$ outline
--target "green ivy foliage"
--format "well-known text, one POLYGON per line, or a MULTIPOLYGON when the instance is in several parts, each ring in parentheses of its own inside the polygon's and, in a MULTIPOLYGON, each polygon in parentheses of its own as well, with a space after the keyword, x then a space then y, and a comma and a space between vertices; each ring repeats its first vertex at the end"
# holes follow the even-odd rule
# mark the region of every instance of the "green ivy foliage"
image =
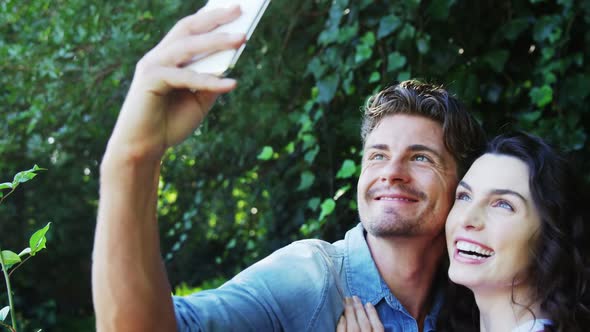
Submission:
MULTIPOLYGON (((163 162, 158 201, 163 253, 173 286, 185 291, 215 285, 288 242, 305 237, 339 240, 346 230, 358 222, 356 210, 356 179, 360 171, 360 109, 368 96, 386 86, 413 77, 444 84, 471 108, 491 136, 510 128, 520 128, 541 135, 575 155, 581 169, 588 169, 590 158, 588 143, 590 72, 589 65, 590 0, 472 1, 463 0, 399 1, 302 0, 298 1, 273 1, 231 75, 239 80, 239 89, 220 99, 207 120, 190 139, 167 153, 163 162)), ((205 1, 147 1, 114 3, 49 0, 23 1, 0 1, 0 115, 0 178, 38 162, 49 169, 33 189, 17 193, 0 208, 0 234, 12 234, 5 246, 16 247, 47 220, 55 222, 50 236, 53 251, 22 270, 45 276, 17 281, 16 306, 33 325, 61 331, 93 331, 90 289, 90 261, 98 194, 98 165, 130 82, 136 61, 160 39, 178 18, 192 13, 205 1)))

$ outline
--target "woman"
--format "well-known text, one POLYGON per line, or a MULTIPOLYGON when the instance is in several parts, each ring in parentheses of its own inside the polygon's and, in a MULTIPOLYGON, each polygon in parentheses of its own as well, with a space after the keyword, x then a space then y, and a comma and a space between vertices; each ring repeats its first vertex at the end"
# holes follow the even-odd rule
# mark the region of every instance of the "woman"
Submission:
MULTIPOLYGON (((581 179, 575 177, 568 162, 538 137, 519 132, 499 136, 490 142, 485 153, 476 160, 457 187, 455 203, 447 219, 446 234, 449 259, 449 287, 447 302, 438 319, 439 331, 532 331, 590 331, 590 265, 589 234, 582 194, 577 188, 581 179)), ((376 313, 370 306, 363 306, 348 298, 345 304, 345 317, 339 327, 339 332, 351 329, 383 331, 376 313)))

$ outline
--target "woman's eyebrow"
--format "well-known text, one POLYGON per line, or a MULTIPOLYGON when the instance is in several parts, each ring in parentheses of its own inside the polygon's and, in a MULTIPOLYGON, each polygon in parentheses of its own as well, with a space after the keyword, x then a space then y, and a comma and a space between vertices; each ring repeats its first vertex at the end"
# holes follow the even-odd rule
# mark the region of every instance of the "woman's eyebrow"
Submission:
MULTIPOLYGON (((528 201, 524 196, 517 192, 513 190, 507 189, 493 189, 489 191, 490 196, 491 195, 511 195, 515 196, 519 198, 526 203, 528 203, 528 201)), ((458 184, 458 186, 461 186, 470 191, 472 191, 472 190, 471 186, 467 183, 465 181, 461 180, 458 184)))
POLYGON ((491 191, 492 194, 499 195, 511 195, 515 196, 519 198, 526 203, 528 203, 528 201, 524 196, 517 192, 509 189, 495 189, 491 191))
POLYGON ((458 185, 463 187, 470 191, 472 191, 472 190, 471 186, 466 183, 465 181, 461 180, 458 184, 458 185))

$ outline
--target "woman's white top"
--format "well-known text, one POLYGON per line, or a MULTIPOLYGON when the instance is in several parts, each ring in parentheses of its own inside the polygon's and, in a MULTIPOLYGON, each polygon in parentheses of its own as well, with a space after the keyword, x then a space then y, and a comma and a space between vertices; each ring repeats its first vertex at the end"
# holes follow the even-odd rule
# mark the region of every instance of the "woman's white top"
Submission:
POLYGON ((552 324, 551 320, 547 319, 534 319, 536 320, 531 320, 524 323, 513 329, 512 332, 531 332, 544 331, 544 326, 547 325, 552 325, 552 324))

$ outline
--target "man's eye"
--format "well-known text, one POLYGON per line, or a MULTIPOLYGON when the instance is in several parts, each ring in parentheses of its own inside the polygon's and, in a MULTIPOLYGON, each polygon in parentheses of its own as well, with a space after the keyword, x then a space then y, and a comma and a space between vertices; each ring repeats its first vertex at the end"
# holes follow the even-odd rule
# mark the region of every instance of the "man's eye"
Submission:
POLYGON ((383 154, 377 153, 378 154, 374 154, 368 159, 373 160, 384 160, 385 156, 383 154))
POLYGON ((414 158, 415 161, 424 162, 432 162, 432 160, 428 157, 425 155, 418 155, 414 156, 414 158))
POLYGON ((513 212, 514 210, 513 206, 508 202, 504 200, 499 200, 495 202, 493 206, 496 207, 502 208, 513 212))
POLYGON ((456 200, 469 201, 471 200, 471 198, 468 194, 463 192, 458 192, 456 196, 456 200))

